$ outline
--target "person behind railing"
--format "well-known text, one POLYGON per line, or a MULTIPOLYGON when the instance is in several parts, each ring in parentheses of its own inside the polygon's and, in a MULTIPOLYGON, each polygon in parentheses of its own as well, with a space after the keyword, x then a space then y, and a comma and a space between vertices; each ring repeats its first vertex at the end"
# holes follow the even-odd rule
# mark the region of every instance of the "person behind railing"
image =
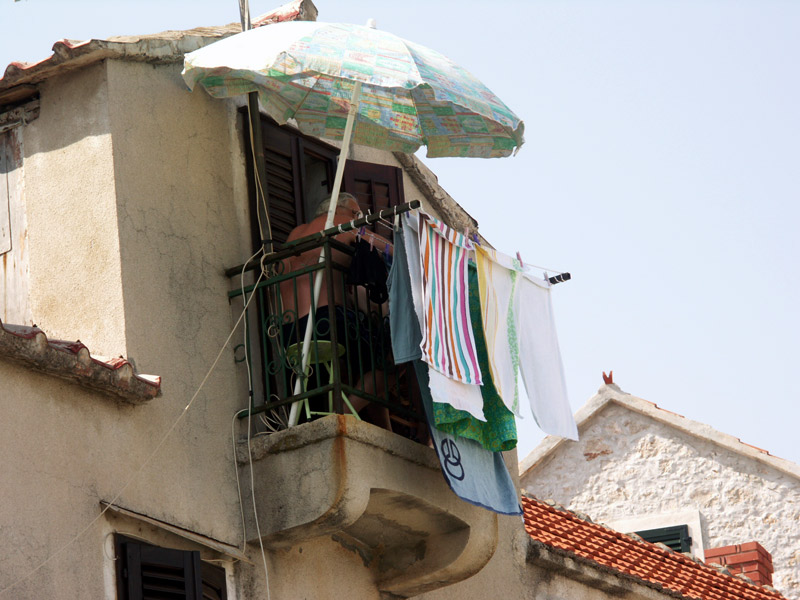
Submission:
MULTIPOLYGON (((333 303, 329 298, 327 277, 323 281, 314 316, 315 334, 311 340, 330 339, 330 324, 335 323, 338 343, 346 348, 345 355, 355 370, 358 366, 360 356, 368 365, 377 350, 364 326, 358 336, 352 335, 357 319, 363 324, 367 322, 368 316, 358 310, 365 307, 363 288, 357 287, 356 296, 347 293, 342 273, 335 271, 333 303), (335 308, 332 315, 329 307, 331 303, 335 308)), ((284 344, 288 346, 302 342, 313 298, 313 276, 304 274, 280 283, 280 292, 284 314, 293 317, 283 327, 284 344)), ((311 222, 299 225, 289 233, 287 243, 324 230, 330 201, 330 196, 320 203, 311 222)), ((352 405, 365 419, 385 428, 391 429, 387 409, 377 404, 370 404, 366 398, 356 396, 350 398, 352 405)), ((343 192, 338 198, 333 224, 337 225, 349 222, 361 216, 361 209, 355 197, 343 192)), ((322 247, 309 250, 284 260, 282 273, 289 274, 318 264, 322 247)), ((368 394, 382 396, 385 392, 386 378, 370 371, 362 374, 354 387, 368 394)), ((352 261, 349 254, 333 249, 331 254, 333 263, 347 269, 352 261)), ((333 236, 338 241, 347 245, 357 242, 357 231, 349 231, 333 236)), ((378 236, 372 236, 373 244, 379 251, 391 251, 391 245, 378 236)))

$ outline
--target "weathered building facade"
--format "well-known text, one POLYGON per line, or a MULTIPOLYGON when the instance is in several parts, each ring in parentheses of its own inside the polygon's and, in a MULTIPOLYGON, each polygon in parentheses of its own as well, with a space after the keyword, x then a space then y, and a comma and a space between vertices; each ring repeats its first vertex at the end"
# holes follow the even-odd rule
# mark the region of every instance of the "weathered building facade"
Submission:
MULTIPOLYGON (((633 599, 666 598, 664 591, 593 562, 576 561, 534 540, 517 517, 501 517, 461 501, 446 487, 433 449, 348 416, 332 415, 269 436, 240 417, 249 397, 247 370, 241 358, 241 328, 235 329, 242 307, 229 294, 240 284, 225 273, 253 254, 253 215, 244 100, 221 101, 186 89, 180 76, 183 54, 239 30, 232 26, 78 43, 58 41, 52 57, 34 65, 10 65, 0 83, 0 283, 0 450, 3 491, 0 495, 0 538, 7 544, 0 565, 0 599, 137 598, 157 589, 181 598, 291 598, 495 597, 497 593, 516 598, 606 598, 623 592, 633 599)), ((397 203, 415 201, 460 230, 476 223, 437 185, 435 176, 414 157, 353 147, 354 166, 369 165, 351 180, 385 184, 397 203)), ((335 146, 268 123, 272 195, 284 194, 297 207, 277 229, 302 221, 308 174, 330 167, 335 146)), ((312 3, 298 0, 260 21, 316 18, 312 3)), ((516 465, 516 452, 508 452, 507 464, 516 465)))
POLYGON ((688 553, 703 560, 734 565, 732 559, 720 559, 720 552, 707 553, 711 549, 758 542, 768 553, 751 551, 747 563, 752 566, 752 577, 758 577, 758 567, 775 572, 765 579, 788 597, 800 596, 800 467, 724 434, 622 391, 614 384, 604 385, 576 415, 581 437, 580 442, 567 442, 548 437, 520 464, 521 484, 541 498, 548 498, 627 533, 685 526, 689 535, 688 553))

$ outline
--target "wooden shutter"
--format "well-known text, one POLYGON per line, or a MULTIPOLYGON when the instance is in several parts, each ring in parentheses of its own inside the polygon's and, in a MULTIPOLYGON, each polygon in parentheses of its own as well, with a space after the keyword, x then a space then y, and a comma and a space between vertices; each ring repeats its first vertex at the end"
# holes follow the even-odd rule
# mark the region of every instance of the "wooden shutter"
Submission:
POLYGON ((680 525, 671 527, 659 528, 635 532, 645 540, 652 543, 662 543, 677 552, 689 552, 691 549, 692 539, 689 535, 687 525, 680 525))
MULTIPOLYGON (((301 134, 292 128, 278 125, 269 118, 262 116, 262 127, 266 172, 265 190, 273 240, 279 244, 284 243, 292 229, 301 223, 308 222, 313 215, 309 214, 313 209, 306 185, 309 179, 306 169, 308 161, 322 162, 326 167, 319 183, 325 186, 325 193, 329 193, 332 187, 335 161, 338 151, 333 147, 301 134)), ((257 217, 259 208, 256 204, 256 183, 253 173, 253 158, 250 149, 249 127, 245 126, 245 145, 250 195, 254 249, 261 245, 257 217)), ((247 124, 247 113, 243 110, 242 117, 247 124)), ((263 206, 260 212, 264 220, 263 206)))
MULTIPOLYGON (((364 212, 370 210, 374 212, 400 204, 404 202, 402 170, 397 167, 376 164, 358 161, 348 161, 344 171, 343 184, 343 190, 355 196, 364 212)), ((390 232, 387 228, 372 226, 375 232, 389 238, 390 232)))
MULTIPOLYGON (((285 242, 290 232, 299 224, 309 222, 313 217, 316 189, 309 190, 310 175, 307 171, 307 165, 312 162, 317 168, 321 163, 325 164, 325 174, 321 177, 316 172, 314 185, 321 184, 329 195, 332 188, 338 150, 318 140, 304 135, 289 127, 279 126, 269 118, 261 116, 266 169, 266 194, 273 239, 279 245, 285 242)), ((396 167, 357 161, 347 161, 341 191, 353 194, 358 200, 364 211, 370 210, 374 212, 404 202, 402 169, 396 167)), ((245 143, 251 202, 252 225, 254 249, 261 246, 257 217, 256 184, 253 174, 253 158, 250 150, 249 127, 245 126, 245 143)), ((247 124, 247 114, 244 110, 241 116, 247 124)), ((379 229, 375 230, 385 235, 390 232, 379 229)))
POLYGON ((202 562, 199 552, 157 547, 118 536, 117 548, 118 564, 118 596, 120 600, 226 600, 225 576, 224 569, 202 562))
POLYGON ((267 176, 267 195, 273 239, 281 243, 285 241, 290 231, 302 222, 302 205, 300 167, 295 137, 275 125, 263 123, 264 145, 267 176))

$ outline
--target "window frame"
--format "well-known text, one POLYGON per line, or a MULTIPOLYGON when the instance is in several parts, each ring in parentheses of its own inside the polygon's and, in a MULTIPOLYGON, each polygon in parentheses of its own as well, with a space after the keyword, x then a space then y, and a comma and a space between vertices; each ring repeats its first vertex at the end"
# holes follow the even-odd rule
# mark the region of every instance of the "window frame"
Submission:
POLYGON ((646 541, 653 543, 662 543, 677 552, 691 552, 692 544, 692 538, 689 534, 689 528, 687 524, 680 524, 671 526, 635 531, 636 534, 646 541))
POLYGON ((115 566, 118 600, 142 600, 144 596, 144 585, 142 567, 144 561, 158 568, 182 568, 184 580, 187 584, 184 588, 186 600, 227 600, 227 584, 225 568, 202 561, 199 551, 185 550, 164 547, 116 533, 115 538, 115 566), (208 587, 217 594, 213 596, 204 593, 208 587))

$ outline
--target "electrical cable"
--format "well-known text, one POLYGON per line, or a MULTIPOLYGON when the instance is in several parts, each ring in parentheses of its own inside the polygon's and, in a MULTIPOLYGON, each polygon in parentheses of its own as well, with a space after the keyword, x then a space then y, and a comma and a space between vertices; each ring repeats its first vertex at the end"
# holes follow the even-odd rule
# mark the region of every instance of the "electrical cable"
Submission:
MULTIPOLYGON (((234 414, 231 424, 231 436, 233 456, 234 470, 237 485, 237 489, 240 511, 242 522, 242 545, 240 550, 244 551, 246 544, 246 529, 241 488, 236 457, 235 428, 234 426, 237 420, 238 412, 234 414)), ((248 348, 248 321, 246 317, 243 324, 245 356, 245 360, 248 378, 248 387, 250 394, 248 403, 252 397, 252 384, 248 348)), ((264 248, 260 248, 243 264, 241 276, 241 288, 243 300, 246 302, 246 298, 244 282, 244 273, 248 264, 262 252, 264 248)))
MULTIPOLYGON (((269 573, 265 551, 261 535, 255 492, 255 482, 251 444, 252 426, 253 391, 252 378, 250 371, 249 355, 247 349, 247 341, 245 338, 245 355, 248 374, 248 391, 247 443, 248 455, 248 463, 250 478, 251 496, 257 535, 264 569, 267 600, 270 600, 269 573)), ((245 307, 256 294, 258 284, 265 273, 262 261, 262 268, 258 279, 251 292, 250 299, 247 298, 244 286, 244 274, 247 264, 243 265, 241 278, 242 284, 243 300, 246 299, 245 307)), ((247 319, 245 319, 244 329, 246 334, 247 328, 247 319)), ((253 258, 259 254, 260 250, 253 255, 253 258)), ((238 467, 237 469, 237 482, 238 480, 238 467)))
POLYGON ((202 380, 199 386, 181 412, 164 434, 151 452, 123 486, 105 506, 97 516, 68 541, 58 548, 29 572, 9 585, 0 590, 0 597, 4 594, 29 578, 63 552, 86 533, 115 503, 156 455, 195 401, 215 368, 245 315, 250 301, 255 295, 251 295, 228 336, 219 351, 211 366, 202 380))

